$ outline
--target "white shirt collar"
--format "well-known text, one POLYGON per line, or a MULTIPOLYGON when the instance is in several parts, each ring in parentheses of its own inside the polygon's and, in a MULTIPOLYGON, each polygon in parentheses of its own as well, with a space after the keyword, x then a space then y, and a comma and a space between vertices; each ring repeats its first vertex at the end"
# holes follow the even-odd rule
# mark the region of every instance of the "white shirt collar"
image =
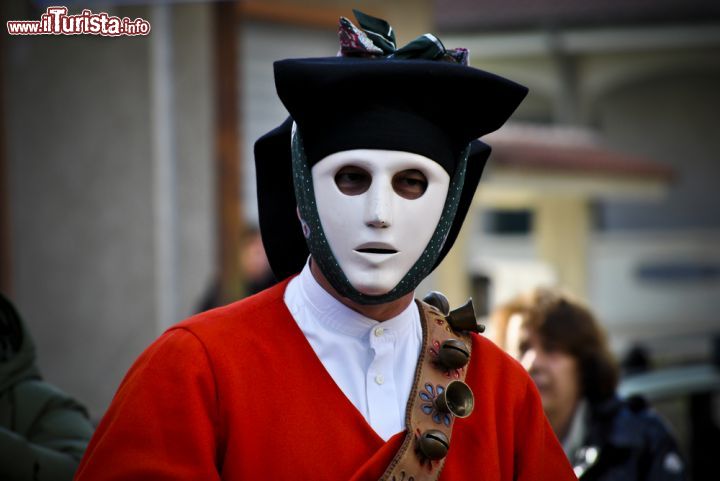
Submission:
POLYGON ((587 418, 589 414, 587 401, 583 398, 578 404, 575 410, 568 432, 562 442, 563 450, 573 463, 574 452, 583 445, 587 429, 587 418))
POLYGON ((345 305, 335 298, 320 285, 311 273, 309 259, 298 277, 298 283, 301 293, 309 308, 314 319, 325 327, 352 337, 359 338, 365 337, 370 329, 381 324, 384 329, 397 335, 403 335, 412 328, 416 320, 415 313, 418 309, 412 301, 401 313, 394 317, 382 322, 369 318, 345 305))

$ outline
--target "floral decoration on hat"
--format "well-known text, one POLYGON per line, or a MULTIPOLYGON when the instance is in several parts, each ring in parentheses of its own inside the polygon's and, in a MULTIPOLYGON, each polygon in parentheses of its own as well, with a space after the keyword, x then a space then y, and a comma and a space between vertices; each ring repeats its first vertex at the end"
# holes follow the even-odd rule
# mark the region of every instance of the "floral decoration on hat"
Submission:
POLYGON ((447 50, 437 37, 429 33, 421 35, 403 47, 398 49, 393 28, 384 20, 368 15, 357 10, 353 10, 360 27, 355 26, 351 21, 344 17, 340 18, 338 34, 341 48, 339 52, 339 56, 352 57, 372 57, 394 59, 418 59, 446 61, 468 66, 468 50, 464 48, 459 48, 447 50))

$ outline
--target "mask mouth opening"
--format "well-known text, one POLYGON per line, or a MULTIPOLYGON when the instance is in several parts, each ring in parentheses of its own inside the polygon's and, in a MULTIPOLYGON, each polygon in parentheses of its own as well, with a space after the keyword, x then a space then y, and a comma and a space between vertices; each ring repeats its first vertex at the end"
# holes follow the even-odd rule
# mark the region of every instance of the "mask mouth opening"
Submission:
POLYGON ((371 242, 369 243, 363 244, 357 247, 355 251, 360 253, 379 254, 395 254, 399 252, 399 251, 389 244, 376 242, 371 242))
POLYGON ((356 249, 357 252, 365 253, 378 254, 394 254, 398 252, 399 251, 391 249, 371 248, 365 248, 361 249, 356 249))

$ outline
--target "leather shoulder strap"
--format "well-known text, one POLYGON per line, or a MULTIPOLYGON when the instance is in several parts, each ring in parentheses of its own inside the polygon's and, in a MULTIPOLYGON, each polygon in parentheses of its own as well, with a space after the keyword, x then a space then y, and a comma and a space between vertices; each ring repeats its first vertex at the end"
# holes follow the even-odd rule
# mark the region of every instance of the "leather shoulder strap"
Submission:
POLYGON ((462 341, 470 355, 471 341, 469 334, 454 332, 444 315, 435 307, 418 300, 418 304, 423 334, 422 346, 415 374, 414 384, 408 402, 405 419, 407 431, 403 444, 380 479, 384 481, 414 481, 437 480, 444 465, 445 457, 433 459, 426 454, 428 450, 426 442, 430 444, 430 450, 435 442, 442 455, 443 443, 450 442, 455 415, 438 408, 437 400, 444 395, 447 387, 452 381, 464 381, 466 374, 466 366, 454 369, 448 368, 440 362, 440 352, 444 342, 452 339, 462 341), (444 440, 437 432, 444 434, 444 440))

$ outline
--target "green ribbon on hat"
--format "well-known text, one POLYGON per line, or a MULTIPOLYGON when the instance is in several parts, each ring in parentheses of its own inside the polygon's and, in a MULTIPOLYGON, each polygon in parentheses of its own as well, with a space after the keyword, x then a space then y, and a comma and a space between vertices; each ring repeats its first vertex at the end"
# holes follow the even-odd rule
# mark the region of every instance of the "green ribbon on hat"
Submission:
POLYGON ((428 33, 421 35, 406 45, 398 49, 394 31, 387 21, 366 14, 354 9, 353 12, 361 28, 357 27, 345 17, 341 17, 338 33, 341 46, 340 55, 348 57, 365 57, 395 59, 417 59, 447 61, 464 65, 468 64, 468 49, 460 48, 447 50, 439 39, 432 34, 428 33))

